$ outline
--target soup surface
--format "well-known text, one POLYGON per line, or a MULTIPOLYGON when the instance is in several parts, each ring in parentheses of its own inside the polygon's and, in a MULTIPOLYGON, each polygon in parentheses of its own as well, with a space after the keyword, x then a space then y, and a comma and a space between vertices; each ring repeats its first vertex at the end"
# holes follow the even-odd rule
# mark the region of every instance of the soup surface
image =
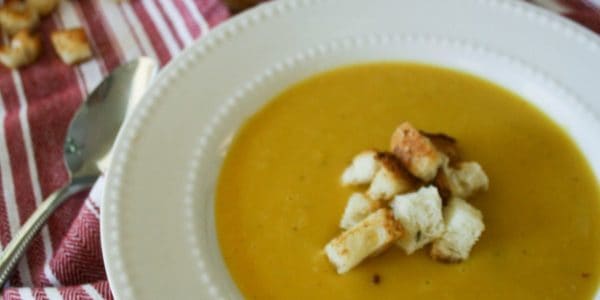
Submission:
POLYGON ((231 276, 247 299, 592 299, 598 286, 600 271, 600 189, 597 181, 582 155, 568 136, 546 116, 513 94, 486 81, 454 71, 419 64, 382 63, 347 67, 316 76, 290 88, 270 102, 241 128, 231 146, 220 175, 216 200, 216 219, 220 246, 231 276), (337 275, 322 251, 325 244, 340 233, 338 225, 351 189, 340 186, 339 177, 355 153, 370 148, 387 149, 390 135, 401 121, 410 121, 418 128, 431 132, 443 132, 456 137, 465 159, 479 161, 490 178, 490 190, 474 197, 469 201, 483 212, 486 229, 467 261, 457 264, 443 264, 430 259, 426 248, 408 257, 398 248, 394 248, 377 257, 368 259, 345 275, 337 275))

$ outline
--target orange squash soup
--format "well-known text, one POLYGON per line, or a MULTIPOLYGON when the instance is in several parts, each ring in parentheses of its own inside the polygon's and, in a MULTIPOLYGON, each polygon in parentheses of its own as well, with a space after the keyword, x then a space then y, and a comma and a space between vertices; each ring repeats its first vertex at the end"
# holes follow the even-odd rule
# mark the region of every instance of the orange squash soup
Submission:
POLYGON ((247 299, 592 299, 598 287, 600 271, 600 190, 597 179, 572 140, 552 120, 517 96, 491 83, 463 73, 425 65, 397 63, 381 63, 346 67, 315 76, 288 89, 251 117, 239 131, 230 148, 221 172, 217 189, 215 214, 221 251, 232 278, 247 299), (352 189, 340 185, 340 175, 357 152, 372 148, 386 149, 389 145, 389 134, 404 120, 427 132, 444 132, 456 138, 465 159, 480 162, 489 177, 489 190, 468 200, 483 213, 486 228, 467 261, 447 265, 431 260, 427 247, 410 256, 394 246, 378 256, 369 258, 346 274, 338 275, 324 254, 323 247, 340 232, 339 221, 352 189))

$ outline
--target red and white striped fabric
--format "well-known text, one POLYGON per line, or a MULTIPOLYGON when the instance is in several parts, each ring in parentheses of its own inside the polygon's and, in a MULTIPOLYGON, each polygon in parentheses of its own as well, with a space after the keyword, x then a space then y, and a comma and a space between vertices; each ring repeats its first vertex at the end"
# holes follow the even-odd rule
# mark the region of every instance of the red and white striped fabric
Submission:
MULTIPOLYGON (((228 12, 219 0, 132 0, 125 2, 110 0, 65 0, 55 14, 42 23, 45 52, 38 63, 16 72, 0 67, 0 119, 3 125, 0 129, 0 244, 3 248, 21 225, 45 197, 65 183, 67 174, 62 162, 62 144, 70 118, 86 95, 97 85, 106 74, 119 65, 140 55, 154 57, 163 65, 194 40, 228 17, 228 12), (74 68, 62 64, 52 50, 47 37, 54 28, 81 27, 86 29, 96 51, 94 60, 74 68)), ((27 254, 18 265, 17 271, 3 292, 4 299, 112 299, 103 264, 100 245, 99 210, 103 180, 101 179, 89 194, 82 193, 67 201, 51 218, 49 223, 34 240, 27 254)), ((566 15, 600 33, 600 14, 591 1, 575 0, 528 0, 532 2, 566 15)))
POLYGON ((600 0, 526 0, 528 1, 563 15, 587 27, 600 35, 600 0))
MULTIPOLYGON (((80 103, 108 72, 125 62, 142 55, 154 57, 163 65, 208 30, 229 16, 225 6, 217 0, 137 0, 125 1, 103 0, 71 0, 62 2, 56 13, 44 20, 40 27, 42 33, 44 49, 41 59, 33 65, 16 72, 0 67, 0 119, 3 125, 0 129, 0 244, 3 248, 11 240, 12 236, 43 199, 66 182, 67 174, 62 161, 62 145, 70 119, 80 103), (54 28, 83 27, 91 39, 95 53, 95 59, 77 67, 66 66, 56 57, 48 39, 49 34, 54 28)), ((99 234, 99 202, 101 188, 97 185, 89 196, 85 193, 72 198, 52 216, 49 223, 34 240, 26 256, 18 265, 17 271, 3 292, 4 299, 93 299, 112 298, 107 281, 101 254, 99 234)))

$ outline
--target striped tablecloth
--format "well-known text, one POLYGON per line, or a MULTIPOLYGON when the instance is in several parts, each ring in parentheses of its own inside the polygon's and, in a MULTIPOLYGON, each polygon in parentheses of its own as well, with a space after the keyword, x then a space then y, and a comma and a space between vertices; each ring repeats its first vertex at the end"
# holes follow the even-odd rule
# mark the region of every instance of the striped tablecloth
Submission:
MULTIPOLYGON (((66 182, 67 173, 62 161, 62 145, 70 119, 86 95, 114 68, 127 61, 142 55, 154 57, 163 65, 207 31, 229 16, 225 6, 217 0, 139 0, 125 1, 103 0, 64 0, 55 14, 43 21, 40 27, 44 49, 42 58, 31 66, 16 72, 0 67, 0 115, 3 125, 0 130, 0 242, 3 247, 10 241, 12 236, 43 199, 66 182), (83 26, 90 38, 96 58, 75 68, 67 66, 55 55, 48 37, 53 29, 83 26)), ((62 206, 34 241, 25 258, 20 262, 16 273, 3 293, 4 299, 91 299, 112 298, 106 278, 100 247, 99 218, 99 185, 89 197, 86 193, 79 194, 62 206)))
MULTIPOLYGON (((81 102, 106 74, 119 65, 141 55, 154 57, 164 66, 173 57, 196 39, 230 15, 220 0, 133 0, 120 2, 112 0, 64 0, 55 14, 43 21, 40 29, 44 38, 44 51, 40 61, 17 72, 0 67, 0 116, 3 124, 0 128, 0 245, 4 246, 11 240, 12 236, 43 199, 66 182, 67 173, 62 161, 62 145, 70 119, 81 102), (52 30, 65 27, 84 27, 95 49, 95 59, 74 68, 64 65, 52 51, 48 36, 52 30)), ((17 271, 3 292, 4 299, 112 299, 103 264, 100 246, 99 211, 103 179, 88 193, 82 193, 67 201, 51 218, 49 223, 34 240, 32 246, 19 264, 17 271)), ((531 0, 529 1, 565 15, 600 33, 600 14, 591 1, 575 0, 531 0)))

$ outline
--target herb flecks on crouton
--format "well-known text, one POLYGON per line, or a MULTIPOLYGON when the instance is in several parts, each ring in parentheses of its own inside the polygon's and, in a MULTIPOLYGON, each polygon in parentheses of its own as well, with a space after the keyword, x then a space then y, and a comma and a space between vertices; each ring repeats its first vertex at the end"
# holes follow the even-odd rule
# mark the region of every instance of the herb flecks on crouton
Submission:
POLYGON ((420 188, 417 192, 396 196, 390 205, 393 211, 395 219, 400 222, 405 230, 405 234, 402 238, 398 240, 397 245, 403 249, 406 254, 411 254, 442 235, 444 231, 444 222, 442 214, 442 202, 437 190, 434 186, 420 188))
POLYGON ((355 156, 350 165, 342 174, 341 183, 346 186, 351 185, 355 189, 364 189, 367 184, 366 190, 354 192, 349 198, 339 226, 346 231, 326 245, 325 252, 331 263, 336 267, 339 274, 347 272, 366 258, 377 254, 394 244, 409 255, 431 243, 430 256, 436 260, 444 262, 459 262, 468 258, 471 250, 485 229, 481 212, 463 200, 489 188, 489 179, 479 163, 471 161, 463 161, 456 139, 442 133, 433 134, 418 130, 408 122, 404 122, 396 129, 391 138, 390 152, 370 150, 364 151, 355 156))
POLYGON ((462 199, 458 198, 452 198, 449 203, 444 209, 444 214, 445 230, 442 236, 433 243, 430 254, 434 259, 445 262, 459 262, 468 259, 470 251, 478 240, 485 228, 482 213, 462 199))

